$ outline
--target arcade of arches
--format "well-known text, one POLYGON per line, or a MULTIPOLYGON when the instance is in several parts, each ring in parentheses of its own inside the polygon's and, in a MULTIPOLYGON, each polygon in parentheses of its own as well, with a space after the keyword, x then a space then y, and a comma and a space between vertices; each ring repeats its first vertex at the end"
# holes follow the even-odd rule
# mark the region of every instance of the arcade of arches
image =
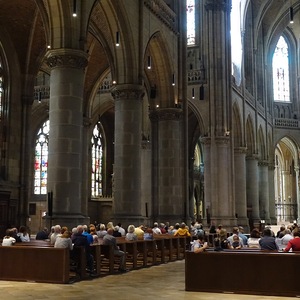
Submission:
POLYGON ((173 0, 66 0, 62 1, 44 0, 0 0, 0 229, 2 235, 6 227, 28 225, 33 233, 50 224, 62 224, 70 227, 85 223, 115 221, 124 225, 159 222, 190 222, 197 219, 207 226, 213 222, 230 228, 236 224, 248 229, 263 222, 272 224, 299 221, 299 154, 300 138, 299 71, 300 2, 295 0, 288 1, 210 0, 179 1, 173 0))

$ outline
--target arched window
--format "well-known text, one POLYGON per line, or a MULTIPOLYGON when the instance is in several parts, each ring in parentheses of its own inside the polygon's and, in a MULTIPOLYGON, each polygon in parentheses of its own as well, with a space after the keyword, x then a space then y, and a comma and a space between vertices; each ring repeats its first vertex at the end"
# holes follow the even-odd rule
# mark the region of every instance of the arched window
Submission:
POLYGON ((103 162, 103 153, 101 129, 101 124, 99 120, 93 129, 93 133, 91 141, 92 147, 92 166, 91 191, 92 197, 95 197, 102 196, 103 192, 102 186, 103 180, 102 182, 103 162))
POLYGON ((274 101, 283 101, 285 102, 290 101, 289 82, 289 67, 288 46, 283 36, 280 36, 274 52, 272 65, 273 71, 273 85, 274 101))
POLYGON ((187 45, 195 45, 195 0, 187 0, 186 2, 187 20, 187 45))
POLYGON ((50 125, 48 119, 42 126, 38 132, 36 140, 35 151, 34 177, 34 194, 47 194, 47 179, 48 157, 48 149, 49 133, 50 125))

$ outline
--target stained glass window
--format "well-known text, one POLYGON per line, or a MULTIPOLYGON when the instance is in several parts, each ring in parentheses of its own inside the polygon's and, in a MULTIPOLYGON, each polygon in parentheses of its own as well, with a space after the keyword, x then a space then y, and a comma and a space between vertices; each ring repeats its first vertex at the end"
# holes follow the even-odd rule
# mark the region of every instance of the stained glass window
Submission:
POLYGON ((102 180, 103 158, 103 149, 102 145, 101 126, 100 122, 98 121, 93 130, 93 133, 91 141, 92 147, 92 164, 91 193, 93 197, 102 196, 102 180))
POLYGON ((49 120, 42 125, 37 135, 35 150, 34 176, 34 194, 46 194, 47 192, 47 179, 48 157, 48 149, 49 131, 50 127, 49 126, 49 120))
POLYGON ((195 0, 187 0, 186 2, 187 20, 187 45, 195 45, 195 0))
POLYGON ((282 35, 279 39, 274 52, 273 59, 273 85, 274 101, 290 101, 289 82, 289 67, 288 46, 283 36, 282 35))

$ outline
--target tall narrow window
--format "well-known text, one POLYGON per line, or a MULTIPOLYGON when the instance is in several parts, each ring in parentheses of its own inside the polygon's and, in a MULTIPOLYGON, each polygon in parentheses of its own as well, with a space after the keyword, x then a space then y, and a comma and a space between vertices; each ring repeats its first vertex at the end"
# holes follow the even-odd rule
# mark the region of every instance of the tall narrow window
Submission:
POLYGON ((34 194, 46 194, 47 192, 47 179, 48 157, 48 149, 49 131, 50 127, 49 126, 49 120, 42 125, 42 126, 38 132, 36 140, 35 153, 34 177, 34 194))
POLYGON ((288 50, 288 46, 283 36, 280 36, 274 52, 272 65, 273 69, 273 85, 274 101, 283 101, 285 102, 290 101, 289 82, 289 63, 288 50))
POLYGON ((188 0, 186 1, 187 19, 187 45, 195 45, 195 0, 188 0))
POLYGON ((92 164, 91 193, 93 197, 95 197, 102 196, 103 192, 102 189, 102 174, 103 164, 102 166, 103 158, 103 150, 102 143, 101 126, 100 121, 98 121, 94 128, 92 137, 91 141, 92 147, 92 164))

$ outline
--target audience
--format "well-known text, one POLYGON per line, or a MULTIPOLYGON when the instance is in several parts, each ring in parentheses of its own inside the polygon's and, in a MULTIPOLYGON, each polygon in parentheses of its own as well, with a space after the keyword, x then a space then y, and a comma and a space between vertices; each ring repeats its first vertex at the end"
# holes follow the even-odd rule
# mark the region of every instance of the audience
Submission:
POLYGON ((44 240, 48 239, 49 235, 48 228, 46 227, 44 227, 43 230, 39 231, 36 235, 36 240, 44 240))
POLYGON ((120 250, 118 246, 117 245, 116 239, 113 235, 113 227, 112 229, 111 227, 107 229, 107 233, 103 238, 103 244, 106 245, 112 245, 114 250, 114 255, 119 257, 120 258, 120 262, 119 271, 122 272, 127 272, 126 267, 125 252, 120 250))
POLYGON ((270 228, 265 228, 263 231, 263 235, 261 239, 260 238, 259 243, 261 250, 276 251, 280 250, 279 249, 278 245, 276 243, 275 239, 272 235, 272 232, 270 228))
POLYGON ((59 225, 55 225, 53 229, 53 232, 50 237, 50 243, 54 245, 56 240, 57 236, 60 236, 61 234, 61 226, 59 225))
POLYGON ((191 236, 191 235, 188 228, 184 222, 182 222, 180 227, 174 234, 174 236, 191 236))
POLYGON ((20 238, 22 242, 30 242, 30 237, 28 231, 27 233, 27 229, 26 226, 20 226, 18 235, 20 238))
POLYGON ((129 225, 127 231, 128 231, 126 235, 125 239, 129 241, 133 241, 137 240, 137 235, 135 233, 135 226, 133 225, 129 225))
POLYGON ((2 242, 2 246, 12 246, 16 243, 16 239, 13 237, 14 233, 12 229, 8 229, 6 230, 6 234, 3 238, 2 242))
POLYGON ((300 251, 300 231, 298 230, 294 231, 293 234, 294 238, 290 240, 289 241, 286 248, 285 247, 284 252, 289 252, 291 248, 292 251, 300 251))
POLYGON ((63 235, 57 236, 54 246, 56 248, 69 248, 69 250, 73 250, 73 246, 71 238, 71 232, 67 231, 64 231, 63 235))
POLYGON ((256 228, 255 228, 251 231, 250 236, 251 237, 247 240, 247 244, 249 248, 258 248, 258 249, 260 248, 259 241, 261 237, 259 230, 256 228))

